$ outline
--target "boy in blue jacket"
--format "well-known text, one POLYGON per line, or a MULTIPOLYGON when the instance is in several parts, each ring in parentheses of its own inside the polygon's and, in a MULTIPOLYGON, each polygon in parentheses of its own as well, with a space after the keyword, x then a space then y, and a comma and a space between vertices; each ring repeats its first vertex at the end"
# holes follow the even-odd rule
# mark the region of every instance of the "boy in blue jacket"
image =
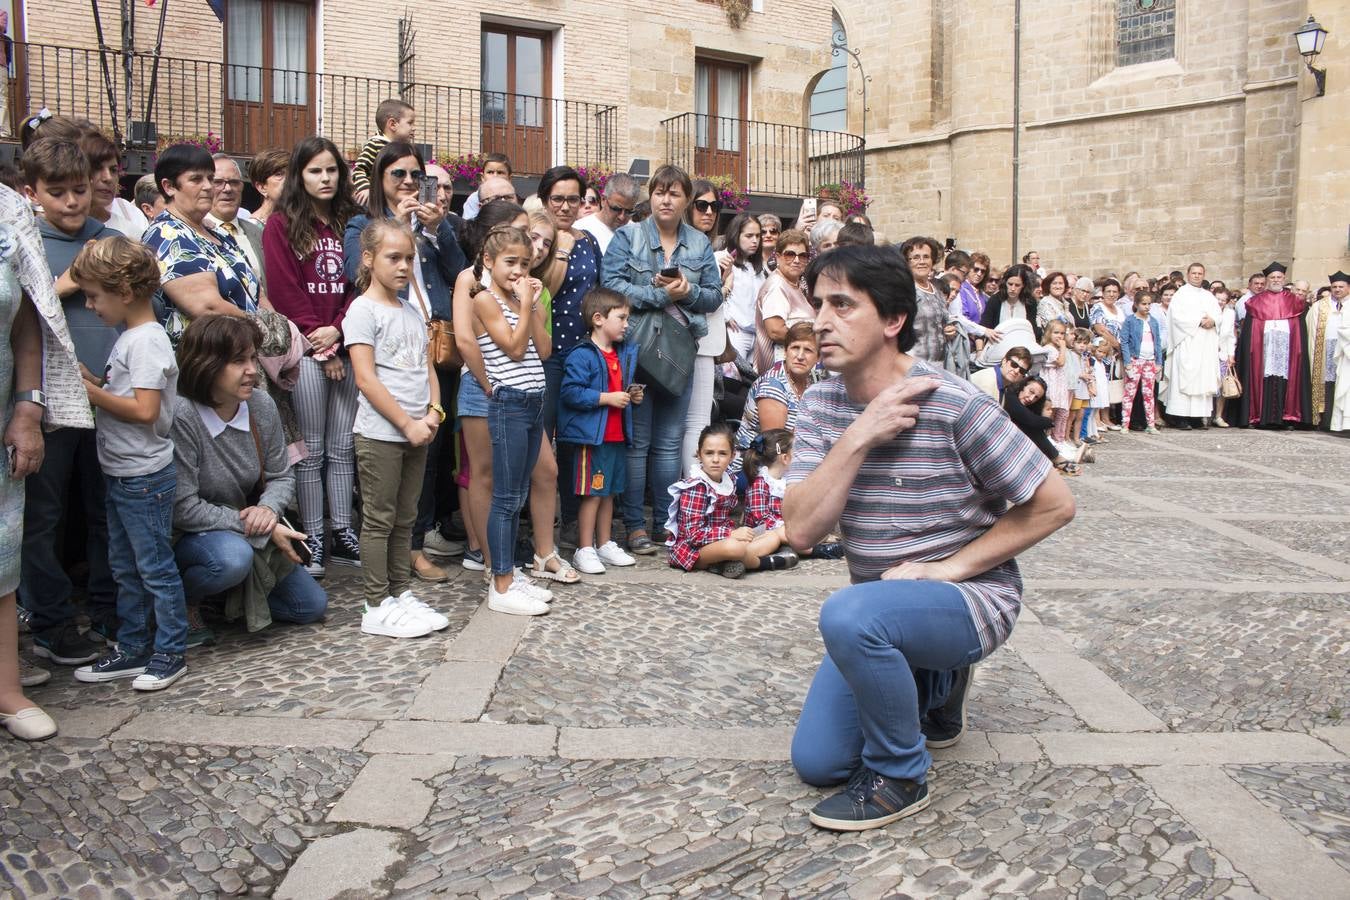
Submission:
POLYGON ((581 313, 591 330, 590 338, 575 347, 567 356, 560 393, 557 440, 575 445, 573 489, 578 499, 578 548, 572 559, 573 567, 585 574, 604 574, 606 565, 631 566, 637 561, 611 539, 614 496, 621 496, 626 486, 626 445, 632 433, 631 405, 643 402, 643 385, 631 382, 636 370, 638 347, 623 343, 630 312, 628 300, 616 291, 597 287, 584 296, 581 313))

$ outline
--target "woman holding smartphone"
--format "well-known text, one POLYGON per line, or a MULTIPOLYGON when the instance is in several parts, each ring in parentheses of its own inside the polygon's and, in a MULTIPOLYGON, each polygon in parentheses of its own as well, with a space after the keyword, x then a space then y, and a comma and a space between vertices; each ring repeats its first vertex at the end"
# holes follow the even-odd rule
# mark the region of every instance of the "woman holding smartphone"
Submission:
MULTIPOLYGON (((718 309, 723 302, 722 279, 707 236, 683 220, 694 191, 688 175, 678 166, 664 165, 654 173, 648 186, 653 215, 640 223, 620 227, 603 258, 601 277, 603 285, 627 296, 635 314, 662 313, 671 317, 697 340, 708 334, 706 314, 718 309)), ((677 481, 686 461, 679 458, 690 404, 693 371, 679 390, 664 389, 648 380, 645 402, 633 409, 633 439, 628 451, 628 480, 623 499, 623 515, 628 531, 629 550, 646 556, 658 549, 651 538, 643 507, 649 476, 654 500, 653 517, 658 528, 667 520, 670 485, 677 481)))

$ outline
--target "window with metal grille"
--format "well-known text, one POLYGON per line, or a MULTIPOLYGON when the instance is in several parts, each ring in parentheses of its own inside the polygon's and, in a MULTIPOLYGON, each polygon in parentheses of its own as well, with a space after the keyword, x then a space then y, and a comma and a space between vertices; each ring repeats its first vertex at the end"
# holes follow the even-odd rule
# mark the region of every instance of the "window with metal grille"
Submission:
POLYGON ((1126 66, 1173 58, 1175 54, 1176 0, 1117 0, 1117 66, 1126 66))

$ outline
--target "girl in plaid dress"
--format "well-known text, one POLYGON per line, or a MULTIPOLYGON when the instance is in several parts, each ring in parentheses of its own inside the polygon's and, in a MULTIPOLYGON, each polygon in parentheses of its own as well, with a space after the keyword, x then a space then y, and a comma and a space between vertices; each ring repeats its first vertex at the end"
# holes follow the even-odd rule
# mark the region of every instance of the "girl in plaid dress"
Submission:
POLYGON ((793 435, 786 429, 768 429, 755 437, 744 454, 744 472, 750 483, 746 495, 744 522, 757 535, 751 547, 759 554, 758 569, 780 569, 792 567, 798 562, 797 554, 787 547, 781 509, 785 485, 784 476, 791 462, 793 435))
POLYGON ((744 526, 736 527, 732 517, 736 502, 735 482, 727 472, 733 455, 731 429, 723 423, 714 423, 704 428, 700 434, 697 450, 698 464, 692 467, 690 477, 671 486, 669 491, 673 501, 665 529, 671 536, 667 542, 670 564, 688 571, 710 570, 729 578, 739 578, 748 569, 761 568, 761 556, 772 551, 767 542, 778 540, 765 535, 756 536, 754 529, 744 526))

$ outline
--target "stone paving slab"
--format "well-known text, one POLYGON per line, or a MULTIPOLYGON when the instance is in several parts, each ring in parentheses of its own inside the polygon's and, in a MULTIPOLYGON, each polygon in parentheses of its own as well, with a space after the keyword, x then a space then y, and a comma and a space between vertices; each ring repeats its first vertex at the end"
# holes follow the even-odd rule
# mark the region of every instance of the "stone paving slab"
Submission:
POLYGON ((529 895, 642 897, 670 893, 704 896, 829 896, 857 887, 873 895, 895 892, 915 896, 1067 894, 1208 897, 1251 890, 1252 885, 1128 770, 940 763, 934 776, 934 804, 899 827, 856 835, 831 835, 812 829, 804 814, 824 793, 799 783, 784 764, 746 762, 729 765, 677 759, 612 762, 481 758, 461 761, 453 771, 435 778, 436 802, 425 824, 412 831, 416 844, 393 895, 529 895))
POLYGON ((222 625, 218 644, 189 651, 188 674, 169 691, 151 694, 131 690, 126 680, 91 686, 75 681, 69 667, 53 666, 53 681, 33 691, 32 698, 46 708, 75 708, 96 703, 99 707, 171 710, 218 715, 258 715, 303 718, 385 718, 401 715, 408 707, 426 675, 444 659, 449 643, 468 621, 482 598, 468 593, 465 585, 442 586, 427 592, 426 599, 451 618, 450 628, 421 640, 401 640, 364 635, 360 631, 360 602, 356 597, 356 583, 329 578, 326 586, 332 591, 327 621, 305 626, 277 624, 251 635, 240 626, 222 625))
MULTIPOLYGON (((1296 521, 1264 521, 1257 523, 1243 520, 1225 519, 1241 527, 1258 529, 1263 536, 1276 541, 1293 550, 1312 553, 1331 559, 1350 560, 1350 521, 1327 523, 1304 520, 1296 521)), ((1344 509, 1350 510, 1350 501, 1346 502, 1344 509)), ((1275 562, 1276 569, 1281 564, 1275 562)))
POLYGON ((1291 825, 1311 838, 1333 860, 1350 873, 1350 763, 1332 764, 1297 764, 1235 767, 1227 770, 1228 774, 1263 803, 1277 810, 1291 825))
POLYGON ((6 881, 19 896, 34 898, 105 897, 207 897, 251 891, 270 893, 308 840, 335 830, 322 822, 326 810, 351 782, 366 759, 361 753, 324 749, 234 749, 131 742, 113 744, 68 741, 8 750, 0 781, 0 894, 6 881))
POLYGON ((1045 623, 1075 635, 1082 654, 1170 727, 1182 731, 1288 730, 1306 732, 1317 726, 1339 724, 1339 717, 1350 709, 1350 647, 1347 643, 1345 594, 1217 594, 1195 591, 1143 589, 1126 591, 1042 590, 1028 601, 1045 623))
POLYGON ((1310 513, 1343 514, 1347 505, 1347 498, 1344 494, 1313 490, 1306 486, 1272 479, 1217 482, 1209 479, 1156 481, 1148 478, 1125 479, 1117 478, 1109 482, 1112 489, 1122 489, 1136 495, 1151 497, 1187 511, 1219 515, 1244 512, 1253 509, 1269 509, 1298 515, 1310 513))
POLYGON ((1127 579, 1205 580, 1214 577, 1216 560, 1225 560, 1225 580, 1260 580, 1274 577, 1288 582, 1324 580, 1326 573, 1279 558, 1235 548, 1232 539, 1183 519, 1160 515, 1146 520, 1129 519, 1085 528, 1071 528, 1052 535, 1018 561, 1026 578, 1061 577, 1076 573, 1094 580, 1127 579), (1084 565, 1084 559, 1092 559, 1091 565, 1084 565))
MULTIPOLYGON (((794 725, 809 684, 823 652, 816 627, 818 609, 828 592, 756 588, 748 578, 743 582, 715 581, 712 595, 631 584, 607 585, 569 601, 567 615, 552 614, 532 625, 504 670, 483 720, 597 728, 652 725, 720 728, 794 725), (734 652, 709 652, 718 648, 734 648, 734 652)), ((971 712, 972 728, 1001 732, 1068 730, 1082 727, 1081 721, 1013 654, 1000 651, 983 662, 971 712), (999 701, 982 705, 981 693, 999 701)))

